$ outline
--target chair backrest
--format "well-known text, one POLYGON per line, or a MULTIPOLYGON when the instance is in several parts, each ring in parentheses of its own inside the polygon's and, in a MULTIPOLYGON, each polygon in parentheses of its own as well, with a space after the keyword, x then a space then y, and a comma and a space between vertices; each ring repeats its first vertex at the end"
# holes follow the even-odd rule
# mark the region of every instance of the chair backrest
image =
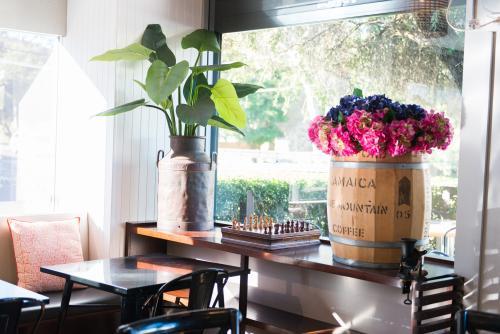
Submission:
POLYGON ((15 334, 17 331, 17 327, 20 315, 23 302, 21 299, 5 299, 0 301, 0 334, 15 334))
POLYGON ((495 314, 476 311, 472 311, 464 310, 456 314, 456 322, 457 334, 475 333, 479 330, 484 330, 490 332, 500 333, 500 314, 495 314))
POLYGON ((454 332, 455 323, 454 319, 455 313, 462 309, 462 304, 464 284, 464 278, 456 275, 452 276, 437 279, 420 282, 415 283, 413 291, 412 314, 412 334, 419 334, 428 333, 448 329, 452 332, 454 332))
POLYGON ((117 334, 128 334, 177 333, 185 331, 202 331, 206 329, 211 329, 218 328, 221 333, 225 333, 229 330, 233 333, 239 333, 239 324, 241 320, 241 316, 238 310, 234 309, 209 309, 205 310, 197 310, 181 312, 166 316, 161 316, 139 321, 118 327, 117 334))
MULTIPOLYGON (((184 275, 161 286, 157 293, 148 299, 142 309, 147 309, 150 316, 159 315, 161 309, 159 306, 162 301, 163 293, 165 292, 188 288, 190 289, 187 310, 195 310, 206 309, 210 307, 210 302, 212 298, 213 291, 216 283, 219 284, 218 292, 220 292, 227 281, 229 275, 226 270, 218 269, 204 269, 184 275)), ((219 297, 219 295, 217 295, 216 302, 219 297)))

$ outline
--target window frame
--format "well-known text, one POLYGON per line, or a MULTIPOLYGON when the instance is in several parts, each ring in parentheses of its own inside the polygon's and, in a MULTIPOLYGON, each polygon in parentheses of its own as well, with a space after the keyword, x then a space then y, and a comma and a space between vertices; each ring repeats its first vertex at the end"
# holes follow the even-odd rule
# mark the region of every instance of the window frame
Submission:
MULTIPOLYGON (((251 25, 252 16, 245 20, 240 16, 239 29, 234 26, 221 24, 217 21, 223 21, 224 16, 218 17, 216 8, 218 3, 223 5, 228 1, 235 1, 241 2, 233 7, 243 7, 243 0, 209 0, 208 5, 208 29, 215 33, 223 51, 222 36, 224 33, 282 27, 293 25, 309 24, 339 20, 365 17, 379 15, 386 15, 409 12, 411 8, 408 0, 365 0, 362 4, 346 6, 339 6, 331 5, 332 1, 322 1, 329 7, 320 9, 322 11, 327 11, 327 15, 323 15, 319 16, 315 13, 320 10, 311 10, 313 3, 317 3, 317 1, 303 0, 295 0, 296 5, 288 6, 281 11, 281 16, 289 15, 290 19, 287 23, 282 24, 283 21, 274 20, 260 21, 256 24, 251 25), (297 8, 302 9, 299 16, 297 16, 297 8)), ((219 130, 215 127, 210 127, 210 143, 209 148, 211 157, 218 154, 218 139, 219 130)), ((436 262, 450 265, 454 265, 455 257, 448 258, 438 254, 429 254, 425 258, 431 262, 436 262)), ((216 221, 215 217, 217 208, 217 196, 218 174, 216 169, 214 181, 214 220, 217 226, 230 226, 227 222, 216 221)), ((219 54, 214 54, 211 59, 206 59, 210 64, 221 64, 221 57, 219 54)), ((455 6, 465 5, 465 0, 458 0, 452 4, 455 6)), ((212 79, 214 83, 220 76, 220 72, 214 72, 212 79)), ((330 242, 328 237, 322 235, 319 240, 324 243, 330 242)), ((263 0, 258 0, 259 3, 265 1, 263 0)), ((464 112, 462 109, 461 113, 463 117, 464 112)), ((274 9, 279 9, 279 5, 274 9)), ((268 11, 273 9, 267 8, 268 11)))

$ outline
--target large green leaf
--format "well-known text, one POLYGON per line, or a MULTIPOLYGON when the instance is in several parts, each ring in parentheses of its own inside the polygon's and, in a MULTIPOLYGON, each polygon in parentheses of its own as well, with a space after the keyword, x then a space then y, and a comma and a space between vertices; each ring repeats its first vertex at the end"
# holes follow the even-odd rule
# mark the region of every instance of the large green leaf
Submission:
MULTIPOLYGON (((186 80, 183 89, 183 95, 186 101, 189 101, 189 98, 191 94, 191 79, 193 76, 193 74, 190 74, 186 80)), ((207 79, 203 73, 198 73, 200 74, 195 75, 192 81, 193 81, 193 89, 195 89, 198 85, 202 84, 208 86, 208 82, 207 79)), ((199 89, 198 94, 198 98, 209 97, 211 92, 206 89, 199 89)))
POLYGON ((177 115, 181 121, 187 124, 199 124, 203 126, 207 125, 209 119, 216 114, 214 103, 207 97, 198 100, 194 106, 190 106, 185 104, 181 104, 177 106, 176 111, 177 115))
POLYGON ((145 99, 141 99, 121 105, 108 110, 97 114, 94 116, 112 116, 126 112, 130 111, 146 104, 146 103, 145 99))
POLYGON ((129 61, 148 60, 153 50, 150 49, 138 43, 134 43, 124 48, 110 50, 100 55, 91 58, 91 61, 118 61, 122 60, 129 61))
POLYGON ((216 36, 214 32, 209 31, 205 29, 199 29, 189 34, 182 39, 181 43, 182 49, 195 48, 200 52, 207 51, 220 52, 220 46, 216 36))
MULTIPOLYGON (((146 47, 155 51, 156 53, 156 58, 166 63, 169 67, 176 64, 176 60, 175 56, 168 46, 167 47, 166 37, 163 33, 160 24, 149 24, 145 30, 141 40, 141 44, 146 47)), ((157 59, 149 59, 153 61, 157 59)))
POLYGON ((148 70, 146 80, 146 89, 149 96, 156 104, 160 104, 179 87, 186 77, 189 69, 189 65, 187 61, 182 61, 175 65, 169 70, 166 64, 160 60, 155 60, 148 70))
POLYGON ((246 128, 246 115, 239 102, 234 86, 227 79, 219 79, 211 90, 212 93, 211 98, 214 102, 219 116, 227 122, 239 128, 246 128))
POLYGON ((233 83, 233 85, 236 91, 238 98, 241 98, 254 93, 258 90, 264 87, 256 85, 251 84, 237 83, 233 83))
POLYGON ((244 136, 246 135, 241 131, 241 130, 234 126, 235 125, 230 124, 223 119, 218 116, 214 115, 210 120, 209 118, 208 125, 209 125, 225 129, 236 132, 244 136))
POLYGON ((208 71, 224 71, 229 70, 234 68, 238 68, 247 65, 241 62, 234 62, 232 63, 224 64, 212 65, 208 65, 192 67, 192 71, 195 73, 200 73, 208 71))

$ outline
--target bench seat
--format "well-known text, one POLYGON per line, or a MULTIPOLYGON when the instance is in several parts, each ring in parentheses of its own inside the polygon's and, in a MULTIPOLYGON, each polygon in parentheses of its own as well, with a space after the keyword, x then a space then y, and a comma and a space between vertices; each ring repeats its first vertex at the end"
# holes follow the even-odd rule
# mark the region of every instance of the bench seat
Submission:
MULTIPOLYGON (((113 333, 120 323, 120 310, 121 298, 117 295, 91 288, 86 288, 82 289, 74 289, 72 293, 69 310, 64 324, 63 333, 113 333)), ((62 295, 62 292, 43 293, 50 298, 50 303, 46 306, 44 315, 37 334, 48 333, 56 333, 57 323, 62 295)), ((22 310, 19 326, 20 330, 19 333, 29 333, 39 314, 39 307, 30 307, 22 310)))

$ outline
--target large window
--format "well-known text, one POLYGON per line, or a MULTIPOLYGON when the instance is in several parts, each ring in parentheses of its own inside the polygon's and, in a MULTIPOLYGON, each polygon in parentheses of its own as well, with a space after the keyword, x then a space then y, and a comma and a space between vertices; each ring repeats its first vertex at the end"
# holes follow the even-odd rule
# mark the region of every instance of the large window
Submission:
POLYGON ((354 87, 362 88, 365 95, 384 94, 403 103, 417 103, 427 108, 445 112, 452 120, 455 131, 454 141, 447 151, 437 151, 428 158, 432 163, 432 222, 431 226, 432 246, 440 252, 453 256, 453 239, 456 216, 458 152, 459 144, 463 51, 464 35, 449 28, 443 15, 429 18, 409 13, 403 13, 313 24, 222 34, 222 62, 242 61, 247 64, 247 68, 221 73, 233 82, 251 82, 266 87, 244 100, 249 122, 245 138, 225 132, 219 134, 219 158, 216 219, 227 220, 245 215, 248 190, 254 194, 255 213, 271 215, 280 218, 304 218, 312 220, 327 233, 326 206, 327 176, 330 158, 314 149, 307 136, 308 123, 315 115, 323 114, 343 96, 351 93, 354 87))
POLYGON ((54 184, 55 144, 57 73, 57 52, 58 38, 54 36, 0 29, 0 211, 5 214, 12 212, 18 213, 29 204, 29 209, 45 211, 51 206, 54 184))

